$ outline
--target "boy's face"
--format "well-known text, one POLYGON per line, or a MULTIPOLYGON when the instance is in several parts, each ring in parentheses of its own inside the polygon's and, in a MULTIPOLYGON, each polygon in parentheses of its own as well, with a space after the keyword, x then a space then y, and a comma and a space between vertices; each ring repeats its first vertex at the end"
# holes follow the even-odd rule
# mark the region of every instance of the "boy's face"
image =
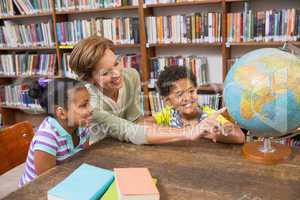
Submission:
POLYGON ((100 88, 107 91, 117 91, 122 87, 123 83, 123 78, 122 74, 123 68, 123 59, 119 57, 116 56, 112 50, 108 49, 106 49, 104 53, 104 54, 95 67, 93 71, 93 76, 92 74, 93 79, 100 88))
POLYGON ((72 127, 77 126, 88 126, 91 120, 92 114, 92 109, 89 102, 90 96, 86 88, 78 88, 76 89, 70 90, 68 95, 70 95, 67 114, 68 124, 68 125, 72 127))
POLYGON ((188 116, 194 115, 198 113, 199 111, 197 100, 197 90, 193 83, 188 79, 186 77, 185 79, 181 79, 174 82, 170 93, 165 99, 166 103, 170 105, 180 112, 180 114, 188 116))

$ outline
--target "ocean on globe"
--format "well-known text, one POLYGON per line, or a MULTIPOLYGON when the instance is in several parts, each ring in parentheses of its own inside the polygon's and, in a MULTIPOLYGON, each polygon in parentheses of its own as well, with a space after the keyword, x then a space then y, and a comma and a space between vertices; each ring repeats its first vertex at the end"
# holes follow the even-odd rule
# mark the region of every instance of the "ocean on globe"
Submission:
POLYGON ((241 57, 231 68, 228 73, 224 82, 224 91, 223 95, 225 104, 229 114, 240 126, 247 129, 254 135, 261 137, 275 137, 283 135, 292 130, 300 126, 300 58, 293 54, 274 48, 262 48, 248 53, 241 57))

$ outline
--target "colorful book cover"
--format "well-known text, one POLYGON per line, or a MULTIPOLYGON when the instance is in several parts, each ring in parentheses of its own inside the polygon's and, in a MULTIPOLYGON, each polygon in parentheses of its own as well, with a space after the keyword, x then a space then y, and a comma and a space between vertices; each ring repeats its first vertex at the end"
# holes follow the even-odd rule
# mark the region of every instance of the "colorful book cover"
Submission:
POLYGON ((114 180, 114 175, 112 171, 100 168, 84 163, 78 168, 70 175, 61 182, 54 187, 48 191, 48 200, 58 200, 56 199, 63 200, 94 200, 98 199, 103 195, 114 180))

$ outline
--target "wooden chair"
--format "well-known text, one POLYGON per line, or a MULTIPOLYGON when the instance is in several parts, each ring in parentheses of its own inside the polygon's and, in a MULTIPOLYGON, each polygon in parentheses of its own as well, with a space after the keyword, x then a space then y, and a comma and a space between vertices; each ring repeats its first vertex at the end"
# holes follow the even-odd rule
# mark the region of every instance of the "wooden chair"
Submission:
POLYGON ((32 125, 30 122, 24 121, 26 122, 21 122, 4 129, 0 131, 0 161, 1 159, 0 166, 0 175, 17 166, 25 162, 30 144, 31 141, 34 135, 34 133, 32 125))

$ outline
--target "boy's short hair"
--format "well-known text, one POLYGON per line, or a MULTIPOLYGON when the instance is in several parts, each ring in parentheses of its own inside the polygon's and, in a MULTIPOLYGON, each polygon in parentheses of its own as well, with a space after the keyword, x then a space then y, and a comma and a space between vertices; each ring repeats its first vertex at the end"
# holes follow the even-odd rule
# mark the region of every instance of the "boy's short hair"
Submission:
POLYGON ((185 66, 172 65, 165 67, 163 71, 161 71, 158 78, 157 85, 159 92, 161 96, 165 97, 169 95, 174 84, 174 82, 183 79, 188 79, 195 85, 193 86, 197 86, 196 78, 195 75, 185 66))
POLYGON ((106 49, 110 49, 113 50, 113 42, 110 40, 103 37, 98 36, 94 35, 96 36, 91 36, 82 40, 75 45, 74 48, 71 53, 70 58, 70 66, 73 71, 76 72, 80 80, 84 80, 85 81, 92 77, 92 73, 93 69, 98 62, 102 57, 103 56, 106 49))

